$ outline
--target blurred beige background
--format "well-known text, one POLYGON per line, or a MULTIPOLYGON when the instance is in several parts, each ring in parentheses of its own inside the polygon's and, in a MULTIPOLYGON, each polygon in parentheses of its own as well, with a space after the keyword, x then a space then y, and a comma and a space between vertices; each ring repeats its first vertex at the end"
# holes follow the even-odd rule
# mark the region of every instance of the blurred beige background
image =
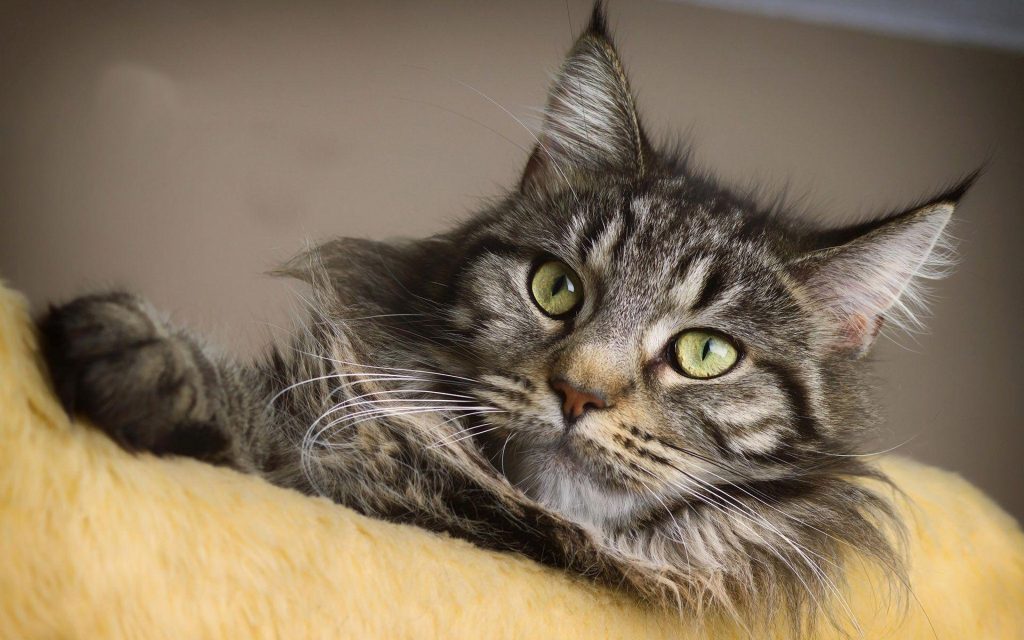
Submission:
MULTIPOLYGON (((320 2, 115 2, 3 2, 0 13, 0 274, 37 304, 110 284, 128 285, 231 348, 251 352, 288 319, 293 287, 260 274, 312 239, 337 234, 376 237, 429 234, 515 183, 530 135, 478 90, 522 118, 537 114, 549 78, 589 11, 589 2, 426 3, 320 2)), ((1024 57, 974 48, 939 45, 664 3, 619 1, 610 8, 612 24, 651 129, 665 136, 684 131, 696 142, 697 159, 734 183, 785 187, 806 211, 840 220, 909 203, 988 161, 988 171, 957 213, 963 263, 953 277, 937 286, 930 333, 876 349, 886 420, 879 448, 901 445, 899 451, 964 473, 1017 515, 1024 517, 1022 387, 1022 227, 1024 223, 1024 57)))

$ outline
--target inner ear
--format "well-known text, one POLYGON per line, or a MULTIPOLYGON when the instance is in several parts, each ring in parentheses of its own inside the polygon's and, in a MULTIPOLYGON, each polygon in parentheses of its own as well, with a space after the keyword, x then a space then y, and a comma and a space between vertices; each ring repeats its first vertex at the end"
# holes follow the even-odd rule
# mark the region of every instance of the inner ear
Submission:
POLYGON ((804 289, 809 299, 821 309, 829 325, 833 348, 856 357, 867 352, 885 322, 906 330, 921 328, 920 314, 924 309, 926 291, 922 281, 946 276, 954 260, 946 229, 956 205, 975 176, 971 176, 961 184, 928 203, 897 214, 848 228, 819 233, 816 240, 829 246, 800 257, 790 265, 791 272, 804 289))
POLYGON ((586 31, 578 38, 565 60, 549 92, 541 131, 520 183, 522 190, 534 188, 558 188, 584 175, 611 172, 640 176, 649 168, 650 146, 641 125, 623 65, 608 33, 603 10, 599 2, 595 7, 586 31))

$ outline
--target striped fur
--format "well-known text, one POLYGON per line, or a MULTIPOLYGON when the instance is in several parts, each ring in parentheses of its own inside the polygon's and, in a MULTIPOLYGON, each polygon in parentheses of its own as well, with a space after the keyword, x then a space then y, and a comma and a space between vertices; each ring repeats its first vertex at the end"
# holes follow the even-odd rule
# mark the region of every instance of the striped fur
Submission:
POLYGON ((919 303, 918 278, 934 276, 945 225, 966 184, 910 211, 846 229, 811 229, 737 196, 648 143, 599 7, 552 88, 545 124, 518 189, 447 233, 405 244, 339 239, 303 253, 280 271, 310 284, 309 321, 261 362, 243 365, 214 354, 134 296, 120 293, 90 296, 54 309, 40 324, 60 397, 128 447, 197 457, 260 474, 274 483, 329 497, 369 515, 451 533, 489 548, 516 552, 696 616, 733 614, 752 630, 783 617, 800 633, 818 609, 843 622, 842 564, 852 551, 885 567, 897 586, 904 580, 885 480, 860 454, 875 418, 865 390, 863 356, 886 316, 919 303), (739 344, 741 362, 720 378, 697 380, 680 375, 667 361, 672 338, 688 328, 713 328, 739 344), (534 263, 552 256, 570 265, 582 279, 584 303, 571 318, 549 319, 530 300, 528 277, 534 263), (606 405, 567 425, 549 381, 557 377, 600 394, 606 405))

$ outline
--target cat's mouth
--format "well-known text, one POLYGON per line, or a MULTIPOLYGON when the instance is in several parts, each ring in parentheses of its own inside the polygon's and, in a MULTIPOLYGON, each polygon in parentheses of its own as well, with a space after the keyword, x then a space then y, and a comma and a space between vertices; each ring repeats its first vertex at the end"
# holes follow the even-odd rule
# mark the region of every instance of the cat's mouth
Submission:
POLYGON ((609 452, 582 434, 580 430, 571 426, 565 429, 552 451, 552 461, 555 472, 560 472, 576 479, 584 479, 608 491, 630 491, 634 484, 622 474, 620 466, 609 452))

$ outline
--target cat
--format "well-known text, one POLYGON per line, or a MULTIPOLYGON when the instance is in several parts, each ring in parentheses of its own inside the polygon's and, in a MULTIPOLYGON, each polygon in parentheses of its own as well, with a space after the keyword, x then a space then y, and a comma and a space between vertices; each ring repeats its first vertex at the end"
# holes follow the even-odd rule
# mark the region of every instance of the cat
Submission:
POLYGON ((922 280, 943 276, 951 260, 946 224, 973 178, 903 211, 844 228, 821 228, 765 208, 690 167, 685 154, 655 147, 642 125, 600 2, 550 88, 542 126, 518 185, 497 202, 445 233, 418 240, 387 242, 345 238, 329 241, 294 258, 277 272, 309 284, 309 318, 289 343, 273 347, 259 362, 244 364, 215 351, 129 292, 92 294, 49 309, 37 323, 55 391, 68 411, 80 413, 128 450, 191 457, 261 476, 274 484, 330 498, 361 513, 455 535, 489 549, 516 553, 700 618, 715 612, 734 616, 748 626, 787 620, 799 631, 817 610, 841 618, 843 565, 852 552, 878 564, 898 585, 906 582, 899 546, 902 530, 885 476, 860 454, 876 418, 867 394, 865 357, 884 323, 913 328, 923 298, 922 280))

